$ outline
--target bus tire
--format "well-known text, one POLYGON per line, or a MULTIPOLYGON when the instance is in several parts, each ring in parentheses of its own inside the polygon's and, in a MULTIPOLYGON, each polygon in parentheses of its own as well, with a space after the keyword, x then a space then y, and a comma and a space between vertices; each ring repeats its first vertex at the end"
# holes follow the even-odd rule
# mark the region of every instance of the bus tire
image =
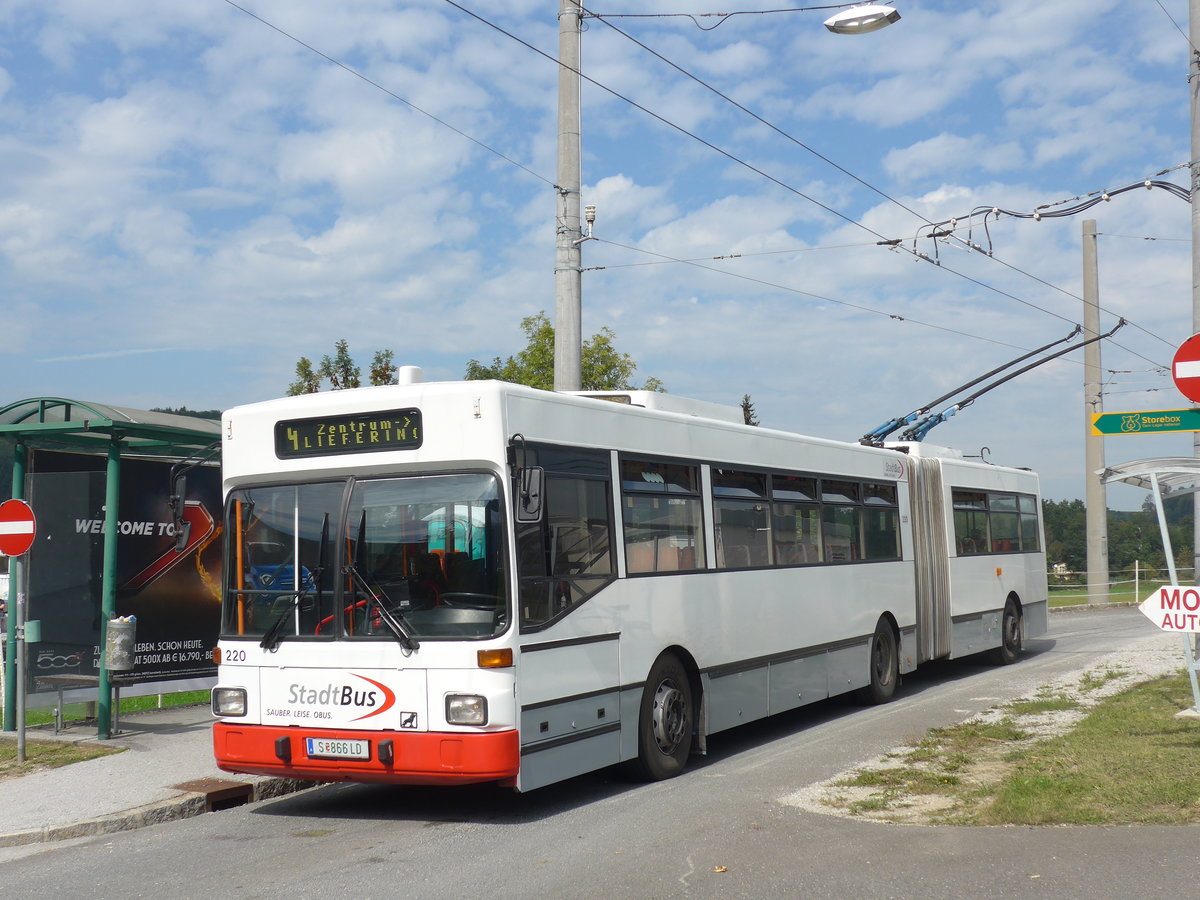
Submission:
POLYGON ((990 652, 990 660, 997 665, 1008 665, 1014 663, 1021 655, 1023 648, 1023 619, 1016 600, 1010 596, 1006 603, 1001 622, 1001 644, 990 652))
POLYGON ((681 774, 686 765, 692 745, 694 721, 694 705, 691 681, 682 663, 673 654, 663 654, 654 664, 646 681, 640 706, 638 756, 633 762, 633 772, 644 781, 659 781, 681 774))
POLYGON ((895 693, 899 677, 899 656, 896 636, 890 625, 885 619, 880 618, 870 644, 869 661, 869 684, 858 691, 858 697, 862 702, 873 705, 881 704, 890 701, 895 693))

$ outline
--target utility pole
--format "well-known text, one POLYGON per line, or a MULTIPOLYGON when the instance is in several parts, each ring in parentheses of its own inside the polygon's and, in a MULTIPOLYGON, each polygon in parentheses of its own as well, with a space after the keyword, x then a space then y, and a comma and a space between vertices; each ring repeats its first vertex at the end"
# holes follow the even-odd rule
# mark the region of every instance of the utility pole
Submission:
MULTIPOLYGON (((561 391, 581 390, 581 346, 582 342, 581 301, 582 243, 591 238, 591 224, 594 218, 595 207, 587 207, 588 235, 583 234, 581 222, 581 119, 580 86, 582 9, 580 0, 559 0, 559 61, 556 224, 554 389, 561 391)), ((866 3, 836 13, 823 23, 829 30, 839 34, 865 34, 884 28, 900 19, 899 13, 893 7, 866 3)), ((773 10, 778 13, 804 10, 773 10)))
MULTIPOLYGON (((1196 163, 1200 156, 1200 48, 1200 0, 1189 0, 1189 51, 1190 57, 1188 78, 1190 99, 1190 185, 1192 256, 1192 334, 1200 333, 1200 166, 1196 163)), ((1200 573, 1200 492, 1193 495, 1194 522, 1193 549, 1193 569, 1191 582, 1195 584, 1200 573)), ((1193 456, 1200 459, 1200 431, 1193 434, 1193 456)))
POLYGON ((576 391, 581 389, 581 280, 583 236, 581 226, 581 174, 580 35, 581 6, 578 0, 560 0, 559 21, 560 39, 559 48, 558 127, 556 189, 555 327, 554 384, 555 390, 576 391))
MULTIPOLYGON (((1098 473, 1104 468, 1104 436, 1092 434, 1092 415, 1103 412, 1100 340, 1084 345, 1084 417, 1085 447, 1087 582, 1089 604, 1107 603, 1109 599, 1109 560, 1107 540, 1107 514, 1106 487, 1098 473)), ((1082 225, 1083 277, 1083 340, 1099 336, 1098 265, 1096 220, 1085 220, 1082 225)))

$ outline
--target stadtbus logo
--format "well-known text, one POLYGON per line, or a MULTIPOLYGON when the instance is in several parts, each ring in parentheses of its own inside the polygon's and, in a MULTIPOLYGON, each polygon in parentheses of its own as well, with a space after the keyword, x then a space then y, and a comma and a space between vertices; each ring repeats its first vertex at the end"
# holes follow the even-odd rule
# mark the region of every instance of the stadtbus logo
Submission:
POLYGON ((356 673, 348 673, 372 686, 375 690, 355 684, 341 684, 333 682, 321 687, 293 683, 289 687, 288 703, 293 706, 369 710, 351 721, 356 721, 382 714, 394 705, 396 698, 394 692, 384 684, 356 673))

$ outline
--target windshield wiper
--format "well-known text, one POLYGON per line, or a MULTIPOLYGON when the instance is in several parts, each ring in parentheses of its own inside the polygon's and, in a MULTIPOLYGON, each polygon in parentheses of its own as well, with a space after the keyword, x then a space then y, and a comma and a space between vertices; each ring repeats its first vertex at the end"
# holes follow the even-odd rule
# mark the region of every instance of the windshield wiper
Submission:
POLYGON ((293 579, 296 589, 291 600, 265 633, 259 645, 263 650, 274 651, 281 640, 285 622, 294 611, 303 597, 307 596, 315 586, 319 588, 325 566, 328 537, 329 513, 324 513, 317 565, 309 575, 306 584, 299 579, 303 568, 298 565, 293 565, 293 579))
POLYGON ((351 576, 367 595, 377 611, 380 619, 406 650, 413 652, 419 648, 419 643, 413 635, 402 614, 397 610, 393 613, 384 603, 392 603, 384 592, 377 592, 372 589, 354 564, 350 563, 343 567, 343 573, 351 576))

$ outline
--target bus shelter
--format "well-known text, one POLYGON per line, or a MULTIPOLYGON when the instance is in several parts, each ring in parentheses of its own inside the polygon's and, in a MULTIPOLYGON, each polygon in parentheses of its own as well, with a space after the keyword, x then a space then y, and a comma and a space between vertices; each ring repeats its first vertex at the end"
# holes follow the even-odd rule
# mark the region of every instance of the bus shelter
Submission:
MULTIPOLYGON (((1179 585, 1173 549, 1164 508, 1164 500, 1200 492, 1200 459, 1187 457, 1138 460, 1114 465, 1097 473, 1104 483, 1120 482, 1151 491, 1153 498, 1171 584, 1179 585)), ((1191 682, 1195 712, 1200 714, 1200 664, 1197 652, 1200 636, 1184 634, 1183 639, 1186 664, 1191 682)))
MULTIPOLYGON (((96 532, 102 535, 99 624, 101 648, 106 646, 109 624, 116 612, 118 552, 119 499, 123 467, 135 460, 187 465, 200 459, 215 460, 219 452, 220 422, 214 420, 51 397, 24 399, 0 408, 0 438, 12 442, 12 497, 26 500, 27 472, 32 451, 49 450, 103 458, 103 522, 96 522, 96 532)), ((4 729, 16 728, 16 690, 25 691, 25 684, 17 685, 16 667, 18 619, 18 604, 11 601, 5 630, 4 729)), ((97 733, 102 740, 112 736, 112 678, 104 653, 99 654, 97 698, 97 733)), ((18 586, 26 584, 24 568, 29 564, 27 556, 10 559, 11 599, 17 600, 18 586)))

